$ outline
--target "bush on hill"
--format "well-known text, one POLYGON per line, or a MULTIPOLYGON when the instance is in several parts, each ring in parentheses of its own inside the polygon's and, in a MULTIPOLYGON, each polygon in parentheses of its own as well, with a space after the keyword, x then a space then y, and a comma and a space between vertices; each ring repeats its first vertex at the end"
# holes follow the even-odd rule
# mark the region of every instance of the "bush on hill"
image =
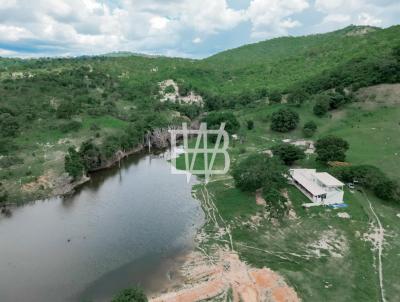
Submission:
POLYGON ((289 109, 280 109, 280 110, 273 113, 271 117, 271 130, 279 132, 288 132, 295 129, 296 128, 298 124, 300 119, 298 114, 295 112, 289 109))
POLYGON ((253 120, 249 120, 245 123, 247 124, 247 128, 248 130, 252 130, 254 127, 254 121, 253 120))
POLYGON ((298 89, 291 93, 290 93, 287 100, 289 104, 297 106, 300 106, 308 99, 309 95, 305 90, 301 89, 298 89))
POLYGON ((349 147, 348 142, 341 138, 331 135, 318 139, 315 145, 317 157, 317 161, 321 162, 326 163, 330 161, 345 161, 346 156, 345 154, 349 147))
POLYGON ((278 91, 274 90, 270 92, 268 96, 270 102, 275 103, 280 103, 282 98, 282 94, 278 91))
POLYGON ((319 94, 314 97, 315 101, 315 106, 314 104, 313 110, 314 114, 319 117, 322 117, 329 111, 330 107, 330 99, 327 95, 323 94, 319 94))
POLYGON ((303 132, 304 136, 308 138, 313 136, 317 130, 317 126, 315 122, 311 121, 310 121, 306 123, 305 123, 303 127, 303 132))
POLYGON ((222 122, 226 123, 225 125, 225 129, 228 133, 233 134, 237 132, 239 130, 240 126, 239 122, 236 118, 234 114, 230 112, 212 112, 207 115, 207 116, 203 118, 203 122, 207 123, 207 128, 210 129, 219 129, 222 122))
POLYGON ((0 128, 1 130, 0 135, 4 137, 15 137, 17 136, 20 125, 16 117, 15 117, 8 113, 4 113, 0 114, 0 128))

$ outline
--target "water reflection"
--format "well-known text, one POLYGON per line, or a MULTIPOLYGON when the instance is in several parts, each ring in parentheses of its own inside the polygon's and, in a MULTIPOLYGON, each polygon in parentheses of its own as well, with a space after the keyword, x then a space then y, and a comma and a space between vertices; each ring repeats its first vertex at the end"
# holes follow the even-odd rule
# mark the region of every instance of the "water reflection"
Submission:
POLYGON ((121 162, 121 167, 95 173, 91 182, 84 185, 72 196, 36 202, 13 210, 13 216, 8 219, 0 217, 0 301, 38 302, 47 301, 108 301, 111 296, 120 289, 140 283, 149 291, 158 289, 168 282, 168 277, 174 266, 178 263, 176 259, 192 247, 194 234, 203 221, 203 214, 199 205, 191 196, 191 184, 187 184, 185 175, 171 175, 169 165, 164 158, 157 156, 140 155, 121 162))

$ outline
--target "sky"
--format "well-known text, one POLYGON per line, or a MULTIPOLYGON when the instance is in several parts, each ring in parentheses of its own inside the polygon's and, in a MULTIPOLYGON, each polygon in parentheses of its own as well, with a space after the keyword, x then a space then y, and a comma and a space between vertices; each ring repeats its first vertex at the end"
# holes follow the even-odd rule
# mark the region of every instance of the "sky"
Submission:
POLYGON ((183 57, 202 58, 224 50, 259 41, 287 35, 295 36, 327 32, 342 28, 351 24, 387 27, 400 23, 400 0, 146 0, 0 0, 0 56, 7 57, 73 56, 92 55, 121 51, 160 55, 183 57))

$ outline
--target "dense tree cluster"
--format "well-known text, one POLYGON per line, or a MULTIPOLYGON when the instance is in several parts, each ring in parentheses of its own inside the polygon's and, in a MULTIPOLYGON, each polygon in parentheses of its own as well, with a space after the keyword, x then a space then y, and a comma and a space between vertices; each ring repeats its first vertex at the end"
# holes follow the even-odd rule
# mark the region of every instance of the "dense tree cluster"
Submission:
POLYGON ((315 145, 317 157, 317 160, 321 162, 326 163, 330 161, 345 161, 346 156, 346 152, 349 148, 348 142, 341 138, 331 135, 318 139, 315 145))
POLYGON ((352 183, 354 182, 364 187, 373 191, 376 196, 384 200, 400 202, 400 187, 398 183, 393 180, 389 179, 380 169, 374 166, 368 165, 356 165, 358 166, 338 167, 332 169, 332 173, 340 179, 345 182, 352 183))
POLYGON ((232 174, 236 185, 240 190, 253 192, 258 189, 265 187, 282 187, 286 182, 284 175, 287 171, 280 161, 275 158, 271 158, 263 154, 251 154, 233 167, 232 174))
POLYGON ((295 112, 289 109, 280 109, 280 110, 273 113, 271 117, 271 130, 273 130, 279 132, 288 132, 295 129, 297 126, 300 120, 299 115, 295 112))
POLYGON ((284 164, 289 166, 293 164, 296 161, 305 158, 305 155, 304 150, 294 145, 286 143, 282 143, 274 146, 272 148, 273 155, 278 157, 284 164))
POLYGON ((240 128, 240 124, 239 122, 233 113, 229 112, 211 112, 203 118, 203 122, 207 123, 207 128, 210 129, 219 129, 222 122, 226 123, 225 124, 225 129, 228 133, 232 134, 236 133, 239 129, 240 128))

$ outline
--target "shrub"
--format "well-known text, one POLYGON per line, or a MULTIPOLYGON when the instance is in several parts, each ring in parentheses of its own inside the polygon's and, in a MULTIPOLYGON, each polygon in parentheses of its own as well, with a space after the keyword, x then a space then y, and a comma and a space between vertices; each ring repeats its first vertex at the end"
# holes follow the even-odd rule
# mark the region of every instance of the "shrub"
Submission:
POLYGON ((84 166, 82 162, 82 160, 79 154, 74 148, 70 147, 68 150, 68 154, 65 157, 64 168, 67 173, 75 180, 80 178, 84 172, 84 166))
POLYGON ((349 147, 348 142, 341 138, 332 135, 321 138, 317 141, 315 145, 317 156, 317 160, 321 162, 326 163, 329 161, 344 161, 346 156, 345 154, 349 147))
POLYGON ((14 165, 23 164, 24 162, 25 161, 21 158, 16 156, 5 156, 0 158, 0 168, 8 168, 14 165))
POLYGON ((74 120, 72 120, 60 124, 59 127, 60 131, 64 133, 72 132, 73 131, 77 131, 82 127, 82 123, 78 121, 74 120))
POLYGON ((281 109, 278 111, 273 113, 271 119, 271 130, 273 130, 279 132, 288 132, 296 128, 299 122, 299 115, 295 112, 289 109, 281 109))
POLYGON ((311 121, 310 121, 306 123, 305 123, 303 127, 303 133, 305 137, 312 137, 315 133, 317 130, 317 126, 315 122, 311 121))
POLYGON ((396 182, 388 179, 384 179, 378 183, 373 187, 373 191, 377 197, 378 197, 384 200, 395 200, 399 201, 400 193, 400 191, 399 187, 396 182))
POLYGON ((307 92, 301 89, 299 89, 289 94, 287 101, 288 99, 288 103, 296 106, 300 106, 306 101, 309 96, 307 92))
POLYGON ((63 100, 57 109, 57 113, 56 114, 58 118, 67 119, 69 119, 79 111, 79 106, 72 101, 70 100, 65 100, 64 102, 63 100))
POLYGON ((176 91, 174 86, 172 85, 170 85, 166 87, 164 91, 164 93, 168 94, 173 93, 177 92, 176 91))
POLYGON ((270 217, 279 219, 283 217, 288 212, 288 208, 286 203, 287 201, 285 197, 281 194, 281 191, 279 187, 273 187, 264 187, 263 190, 263 197, 266 201, 267 203, 266 207, 270 216, 270 217))
POLYGON ((3 113, 1 114, 0 115, 0 126, 1 132, 0 130, 0 135, 4 137, 16 137, 20 126, 19 123, 15 117, 8 113, 3 113))
POLYGON ((285 165, 291 165, 297 160, 305 158, 305 154, 303 150, 300 148, 291 144, 285 143, 283 143, 272 147, 272 151, 274 155, 278 157, 285 165))
POLYGON ((148 300, 142 289, 137 288, 133 288, 131 289, 126 289, 124 290, 115 297, 111 302, 147 302, 148 300))
POLYGON ((330 100, 328 96, 324 95, 319 95, 315 97, 315 104, 313 108, 313 111, 316 116, 321 117, 325 115, 329 110, 330 106, 330 100))
POLYGON ((282 98, 282 94, 280 92, 276 91, 271 91, 269 94, 268 98, 270 102, 275 103, 280 103, 282 98))
POLYGON ((248 130, 252 130, 254 127, 254 121, 252 120, 248 120, 247 123, 247 128, 248 130))
POLYGON ((0 187, 0 204, 3 203, 5 203, 8 199, 8 192, 3 189, 4 188, 0 187))
POLYGON ((237 132, 238 129, 239 131, 240 125, 234 114, 233 114, 229 112, 213 112, 209 114, 202 121, 207 123, 207 124, 208 129, 219 129, 222 122, 226 122, 225 129, 228 133, 233 134, 237 132))

